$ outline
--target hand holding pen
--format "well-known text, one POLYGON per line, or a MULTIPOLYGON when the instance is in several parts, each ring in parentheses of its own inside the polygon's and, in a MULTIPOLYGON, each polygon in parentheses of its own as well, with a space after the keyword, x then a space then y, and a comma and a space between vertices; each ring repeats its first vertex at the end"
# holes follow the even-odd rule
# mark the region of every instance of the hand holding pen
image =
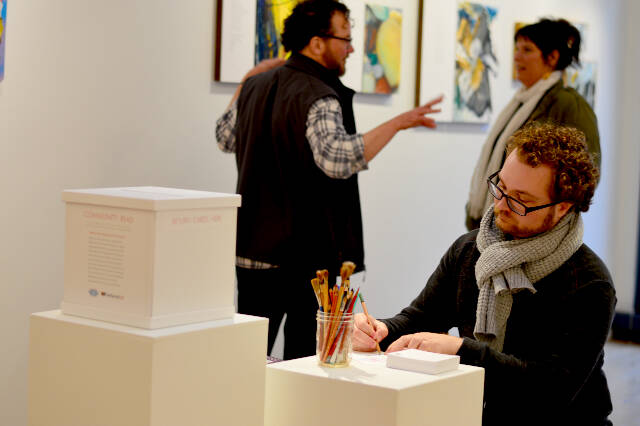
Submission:
POLYGON ((355 314, 354 321, 354 332, 352 338, 353 349, 357 351, 373 351, 374 349, 381 353, 380 347, 378 342, 384 339, 388 334, 388 330, 386 326, 383 322, 377 320, 369 315, 365 304, 362 298, 361 301, 364 313, 355 314))

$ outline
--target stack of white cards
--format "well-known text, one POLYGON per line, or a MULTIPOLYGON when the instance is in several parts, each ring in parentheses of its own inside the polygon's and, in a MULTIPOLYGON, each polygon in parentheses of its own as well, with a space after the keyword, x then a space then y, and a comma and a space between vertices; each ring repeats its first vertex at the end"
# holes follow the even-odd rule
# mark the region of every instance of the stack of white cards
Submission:
POLYGON ((459 355, 448 355, 423 351, 415 349, 406 349, 402 351, 387 354, 387 367, 392 368, 420 372, 430 374, 437 374, 458 369, 459 363, 459 355))

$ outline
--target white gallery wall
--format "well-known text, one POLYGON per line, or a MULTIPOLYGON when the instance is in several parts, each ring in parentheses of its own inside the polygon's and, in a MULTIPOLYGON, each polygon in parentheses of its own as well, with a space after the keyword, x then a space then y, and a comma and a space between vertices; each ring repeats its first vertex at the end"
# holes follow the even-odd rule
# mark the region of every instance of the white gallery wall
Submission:
MULTIPOLYGON (((93 0, 15 0, 8 3, 5 80, 0 83, 0 189, 3 196, 0 218, 0 425, 25 426, 27 405, 28 314, 57 308, 62 298, 64 215, 61 190, 71 188, 152 185, 229 192, 234 192, 236 175, 234 157, 219 152, 214 141, 214 122, 227 105, 236 85, 212 83, 216 0, 115 0, 108 2, 93 0)), ((471 172, 487 130, 487 126, 446 124, 434 131, 414 130, 401 133, 371 162, 369 170, 360 174, 368 274, 362 288, 372 314, 382 317, 394 314, 418 292, 450 243, 464 231, 464 209, 471 172)), ((603 175, 592 210, 586 215, 586 241, 607 261, 617 283, 620 310, 632 311, 637 236, 639 163, 637 111, 640 97, 634 70, 640 66, 638 47, 632 43, 632 23, 640 17, 639 4, 633 0, 495 1, 505 22, 534 20, 543 15, 561 16, 589 24, 587 55, 598 62, 596 104, 603 154, 603 175)), ((359 131, 366 131, 414 105, 418 18, 418 0, 382 0, 374 2, 403 9, 402 77, 399 92, 391 96, 357 95, 355 109, 359 131)), ((500 73, 510 73, 511 25, 495 30, 499 40, 500 73)), ((498 109, 505 105, 508 93, 494 101, 498 109)))

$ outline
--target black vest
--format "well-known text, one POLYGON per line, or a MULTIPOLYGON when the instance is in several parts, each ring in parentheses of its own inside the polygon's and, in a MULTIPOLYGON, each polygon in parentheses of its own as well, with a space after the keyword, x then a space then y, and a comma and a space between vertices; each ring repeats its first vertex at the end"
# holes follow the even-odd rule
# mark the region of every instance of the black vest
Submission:
POLYGON ((294 53, 284 66, 271 70, 248 79, 244 84, 238 100, 238 115, 236 139, 236 158, 238 170, 237 192, 242 195, 242 205, 238 212, 237 256, 283 266, 296 266, 312 272, 325 267, 335 273, 343 261, 349 260, 355 262, 359 271, 364 269, 364 256, 361 213, 357 178, 356 174, 347 179, 331 179, 316 166, 305 134, 307 113, 312 104, 322 97, 333 96, 337 98, 342 108, 344 126, 349 135, 356 132, 352 103, 354 92, 341 83, 336 72, 331 71, 304 55, 294 53))

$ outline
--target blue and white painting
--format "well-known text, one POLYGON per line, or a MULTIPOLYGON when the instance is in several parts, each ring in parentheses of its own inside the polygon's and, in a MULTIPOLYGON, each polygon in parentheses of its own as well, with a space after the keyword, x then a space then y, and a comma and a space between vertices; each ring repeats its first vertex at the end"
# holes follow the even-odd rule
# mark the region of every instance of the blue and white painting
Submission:
POLYGON ((0 81, 2 81, 4 77, 5 59, 6 30, 7 24, 7 0, 0 0, 0 81))
POLYGON ((573 88, 582 95, 592 108, 594 109, 596 77, 596 62, 586 62, 582 61, 580 67, 571 66, 565 69, 564 76, 564 81, 565 85, 573 88))
POLYGON ((469 2, 460 2, 458 6, 458 19, 456 39, 456 54, 453 115, 454 121, 461 122, 488 122, 492 108, 492 96, 490 84, 490 74, 497 74, 497 61, 493 46, 492 33, 493 22, 498 12, 496 8, 469 2))

